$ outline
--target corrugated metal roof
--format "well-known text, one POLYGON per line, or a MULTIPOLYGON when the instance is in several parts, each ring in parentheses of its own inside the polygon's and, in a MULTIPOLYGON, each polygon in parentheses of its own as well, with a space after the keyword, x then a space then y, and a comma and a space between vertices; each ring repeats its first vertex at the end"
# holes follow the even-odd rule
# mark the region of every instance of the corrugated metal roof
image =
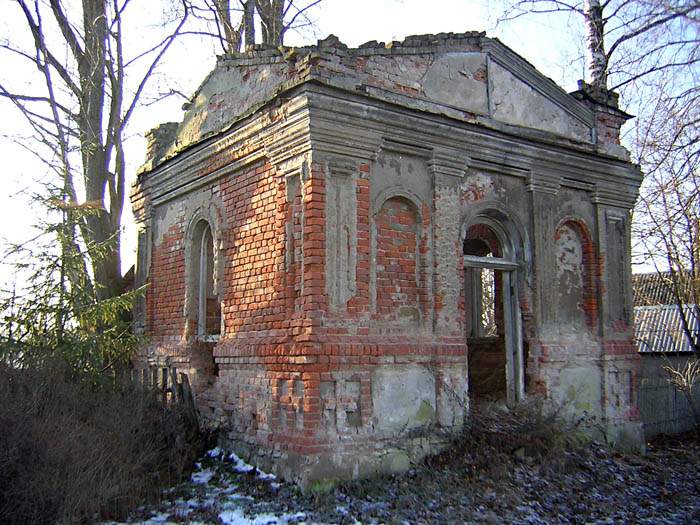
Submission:
POLYGON ((632 281, 635 307, 642 306, 667 305, 672 305, 677 303, 673 290, 673 280, 670 272, 654 272, 656 273, 637 274, 633 274, 632 281))
MULTIPOLYGON (((635 318, 635 338, 637 343, 638 351, 642 353, 658 353, 691 352, 693 349, 684 332, 680 310, 677 305, 657 305, 653 306, 639 306, 634 308, 635 318)), ((696 343, 700 342, 698 317, 695 305, 684 305, 683 310, 696 343)))

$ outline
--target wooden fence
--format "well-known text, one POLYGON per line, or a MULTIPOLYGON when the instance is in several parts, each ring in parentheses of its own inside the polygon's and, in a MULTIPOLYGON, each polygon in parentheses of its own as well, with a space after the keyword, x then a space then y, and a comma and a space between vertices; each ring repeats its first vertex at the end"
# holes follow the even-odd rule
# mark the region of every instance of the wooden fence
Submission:
POLYGON ((152 366, 145 368, 133 368, 128 370, 128 379, 142 385, 147 388, 157 391, 162 398, 163 403, 168 405, 177 404, 181 405, 185 411, 186 416, 194 422, 198 422, 197 412, 192 391, 190 384, 188 375, 183 372, 179 372, 175 367, 159 366, 152 366))
MULTIPOLYGON (((672 355, 642 354, 642 372, 639 388, 639 404, 645 435, 647 439, 659 434, 676 434, 692 429, 695 424, 691 409, 685 396, 669 383, 667 372, 663 370, 663 366, 669 365, 681 368, 688 359, 695 358, 691 355, 672 355)), ((697 390, 694 396, 696 404, 700 407, 700 389, 697 390)))

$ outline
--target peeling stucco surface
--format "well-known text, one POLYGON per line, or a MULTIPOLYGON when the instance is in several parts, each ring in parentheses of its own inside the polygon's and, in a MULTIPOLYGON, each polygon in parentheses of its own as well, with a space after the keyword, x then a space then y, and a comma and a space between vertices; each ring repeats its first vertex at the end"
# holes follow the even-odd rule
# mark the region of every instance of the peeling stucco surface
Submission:
POLYGON ((482 53, 450 53, 436 59, 430 66, 421 80, 420 84, 427 98, 435 102, 444 104, 475 113, 488 115, 488 101, 486 55, 482 53))
POLYGON ((284 91, 311 81, 421 110, 495 127, 504 124, 539 130, 589 143, 592 141, 593 117, 582 104, 572 97, 562 98, 564 94, 550 82, 536 88, 521 79, 535 74, 532 66, 496 41, 476 32, 451 37, 417 38, 409 45, 386 47, 382 44, 350 50, 332 37, 315 47, 268 49, 257 51, 253 58, 247 54, 224 55, 194 95, 169 147, 153 149, 161 158, 169 158, 200 140, 222 131, 284 91), (511 63, 517 63, 523 74, 515 75, 491 58, 504 52, 511 63), (573 115, 585 115, 585 122, 573 115))
POLYGON ((490 66, 491 77, 493 117, 497 120, 510 124, 548 131, 564 136, 584 141, 591 141, 591 130, 579 121, 563 112, 559 106, 528 85, 516 78, 511 72, 493 62, 490 66))
POLYGON ((466 177, 460 188, 462 192, 462 198, 467 202, 475 202, 484 200, 493 197, 495 191, 494 184, 492 177, 486 174, 480 173, 475 173, 466 177))
POLYGON ((198 90, 177 130, 175 141, 165 155, 171 155, 189 145, 193 144, 206 137, 225 128, 253 108, 270 99, 283 82, 288 78, 290 72, 285 63, 279 64, 262 64, 243 68, 220 66, 216 67, 198 90))
POLYGON ((585 322, 583 306, 583 288, 584 284, 583 277, 584 268, 581 242, 578 234, 571 226, 564 224, 558 228, 555 238, 556 242, 556 254, 557 304, 560 311, 567 312, 566 318, 561 318, 560 323, 564 323, 566 319, 573 324, 583 326, 585 322))
POLYGON ((390 433, 397 432, 430 424, 434 420, 436 408, 435 395, 435 379, 428 370, 419 366, 395 366, 390 368, 379 368, 374 371, 372 380, 375 386, 373 390, 374 426, 378 431, 390 433))

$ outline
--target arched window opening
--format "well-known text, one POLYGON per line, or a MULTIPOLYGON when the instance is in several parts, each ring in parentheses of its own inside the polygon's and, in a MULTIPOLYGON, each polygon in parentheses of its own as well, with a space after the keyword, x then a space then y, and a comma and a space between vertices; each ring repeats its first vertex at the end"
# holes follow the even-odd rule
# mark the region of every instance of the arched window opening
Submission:
POLYGON ((211 228, 206 221, 200 221, 196 228, 192 254, 193 284, 193 311, 196 321, 196 335, 200 338, 214 337, 220 335, 221 325, 221 307, 215 284, 215 269, 214 242, 211 228))

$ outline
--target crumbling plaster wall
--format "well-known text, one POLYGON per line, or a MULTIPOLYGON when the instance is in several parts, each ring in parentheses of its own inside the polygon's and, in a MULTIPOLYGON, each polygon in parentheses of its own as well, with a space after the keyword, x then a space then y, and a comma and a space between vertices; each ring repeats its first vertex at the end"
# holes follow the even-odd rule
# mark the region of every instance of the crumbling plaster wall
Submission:
POLYGON ((490 76, 489 82, 490 90, 489 94, 493 118, 508 124, 547 131, 563 136, 585 141, 590 140, 591 131, 589 125, 563 112, 560 106, 517 78, 512 72, 495 62, 491 62, 489 70, 490 76))
POLYGON ((536 214, 540 236, 546 235, 552 249, 537 249, 539 280, 555 285, 539 286, 540 321, 539 356, 532 366, 539 369, 540 387, 577 416, 583 413, 593 418, 596 426, 608 429, 608 439, 623 447, 641 444, 637 393, 639 378, 639 359, 635 351, 629 321, 631 298, 625 290, 625 280, 629 280, 630 256, 630 237, 628 227, 630 202, 623 198, 615 199, 589 184, 560 178, 542 197, 542 211, 536 214))
MULTIPOLYGON (((619 320, 611 331, 610 310, 620 317, 628 316, 626 295, 610 288, 624 282, 629 256, 629 235, 619 228, 611 230, 610 221, 626 221, 627 210, 631 207, 637 183, 633 172, 627 177, 620 172, 613 178, 604 163, 584 161, 577 153, 567 159, 558 151, 531 153, 526 149, 503 148, 499 161, 493 151, 499 151, 500 144, 473 143, 454 129, 439 130, 441 139, 436 141, 437 129, 428 134, 409 131, 419 129, 417 123, 394 118, 385 129, 403 143, 411 143, 416 151, 432 151, 432 157, 428 163, 434 186, 433 242, 435 269, 433 298, 435 328, 446 334, 462 327, 462 313, 459 308, 461 284, 460 265, 453 262, 460 249, 460 227, 484 210, 504 212, 517 227, 527 243, 517 258, 522 270, 517 284, 528 356, 528 382, 530 391, 544 393, 557 400, 613 426, 629 427, 628 443, 639 441, 635 394, 637 364, 629 329, 619 320), (557 228, 568 221, 589 234, 585 248, 583 238, 578 239, 581 261, 585 256, 590 290, 574 292, 579 297, 571 300, 566 288, 557 287, 557 228), (440 156, 447 143, 453 156, 449 161, 440 156), (614 254, 608 257, 607 246, 613 243, 614 254), (609 240, 609 230, 618 236, 609 240), (564 305, 574 307, 568 313, 564 305)), ((355 137, 352 118, 334 105, 334 118, 341 121, 345 136, 355 137)), ((317 129, 330 133, 331 126, 326 127, 323 115, 318 114, 317 129)), ((381 113, 370 106, 362 111, 363 118, 381 113)), ((374 124, 369 127, 374 131, 381 129, 374 124)), ((316 104, 325 111, 325 103, 316 104)))

